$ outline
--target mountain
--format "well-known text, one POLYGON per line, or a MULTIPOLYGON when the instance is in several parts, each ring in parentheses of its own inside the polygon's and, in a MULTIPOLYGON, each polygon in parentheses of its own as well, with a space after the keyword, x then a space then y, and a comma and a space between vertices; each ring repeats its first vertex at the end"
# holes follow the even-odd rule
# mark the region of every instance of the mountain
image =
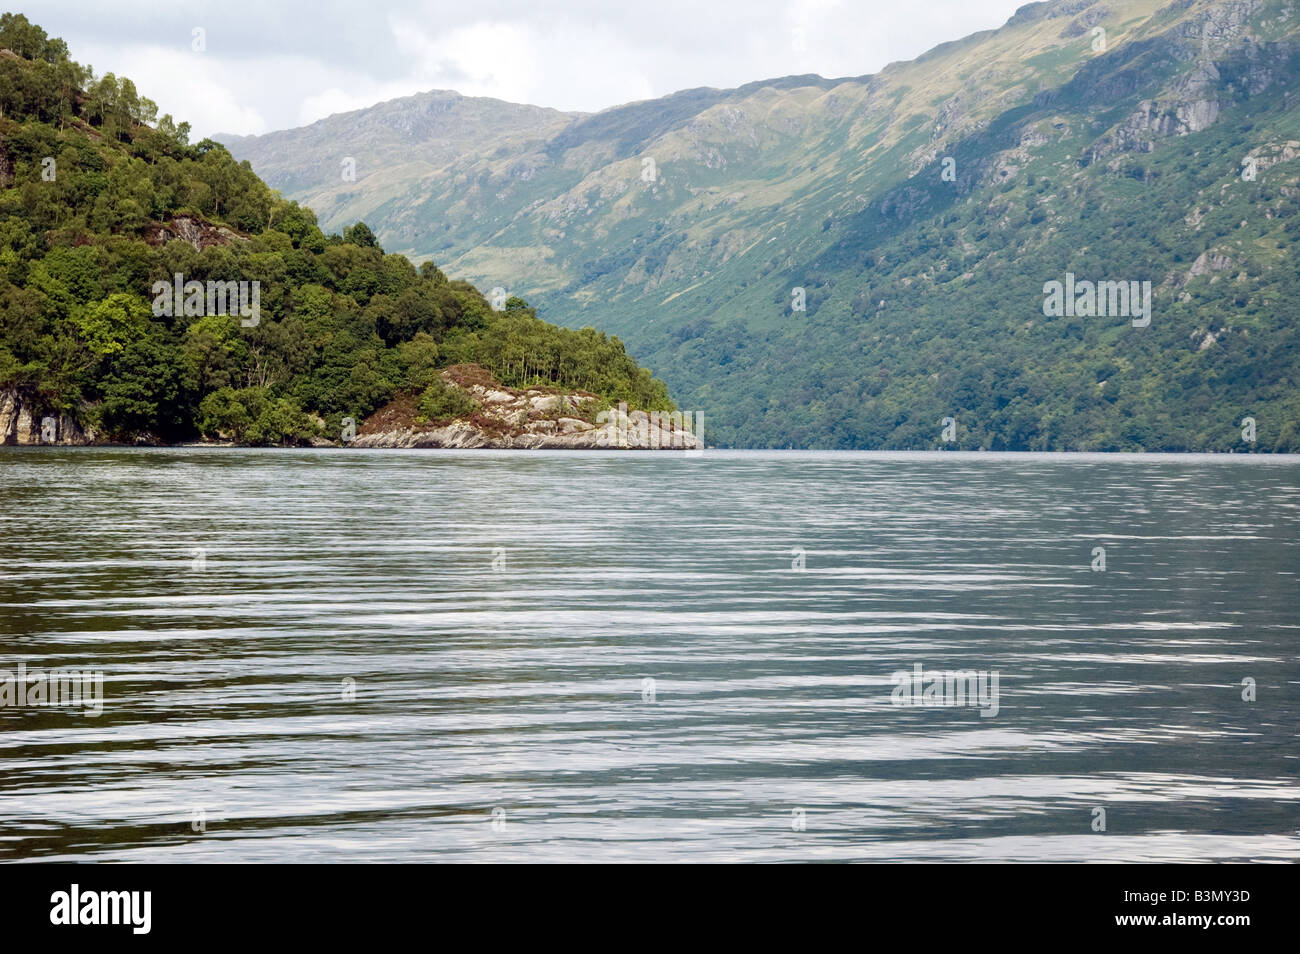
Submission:
POLYGON ((227 142, 274 186, 317 204, 327 224, 364 218, 388 246, 530 299, 561 325, 592 325, 621 336, 634 356, 661 374, 681 403, 710 417, 710 439, 738 446, 1104 450, 1300 450, 1296 256, 1300 123, 1297 111, 1297 13, 1290 0, 1056 0, 1024 6, 1000 29, 973 35, 858 78, 787 77, 730 90, 694 90, 590 114, 566 114, 435 92, 328 119, 309 127, 227 142), (1116 294, 1149 289, 1149 324, 1116 294), (356 159, 356 181, 341 181, 339 162, 356 159), (464 132, 495 129, 489 141, 464 132))
MULTIPOLYGON (((631 361, 619 340, 589 329, 576 331, 547 324, 518 296, 488 299, 466 281, 451 280, 436 266, 385 253, 368 227, 359 223, 326 235, 311 210, 279 195, 211 139, 191 146, 188 126, 164 115, 125 78, 99 76, 70 59, 67 46, 17 14, 0 15, 0 443, 177 442, 203 437, 252 444, 328 443, 352 439, 370 414, 398 403, 412 410, 404 426, 426 435, 445 432, 460 446, 595 441, 603 411, 613 432, 674 408, 662 383, 631 361), (481 378, 520 398, 483 405, 458 380, 481 378)), ((673 432, 674 447, 693 446, 693 439, 673 432)), ((472 135, 488 135, 497 127, 487 122, 472 135)))

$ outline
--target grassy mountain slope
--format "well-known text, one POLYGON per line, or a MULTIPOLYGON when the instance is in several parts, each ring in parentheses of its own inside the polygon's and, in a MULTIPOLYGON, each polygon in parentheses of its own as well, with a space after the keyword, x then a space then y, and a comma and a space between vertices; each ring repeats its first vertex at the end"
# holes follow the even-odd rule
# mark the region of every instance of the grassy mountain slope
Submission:
POLYGON ((446 418, 449 405, 439 368, 477 363, 508 386, 577 388, 648 411, 672 408, 663 384, 628 358, 619 340, 588 329, 575 331, 546 324, 518 296, 492 306, 470 283, 450 280, 430 261, 418 268, 402 255, 385 253, 364 223, 327 236, 310 210, 281 197, 214 141, 188 144, 188 127, 164 116, 124 78, 99 77, 69 59, 67 47, 18 15, 0 16, 0 425, 0 441, 26 439, 33 420, 50 414, 67 437, 150 442, 219 436, 257 445, 339 438, 344 417, 359 421, 402 391, 446 418), (177 276, 201 286, 175 303, 170 288, 177 276), (246 282, 242 312, 227 298, 246 282))
MULTIPOLYGON (((349 204, 389 243, 415 257, 433 255, 483 284, 525 293, 565 325, 591 324, 621 334, 632 352, 664 376, 683 404, 711 416, 711 438, 746 446, 943 447, 941 419, 957 419, 955 446, 1042 449, 1300 449, 1295 329, 1297 158, 1296 27, 1300 17, 1287 0, 1059 0, 1025 6, 1001 29, 967 37, 868 77, 840 80, 794 77, 727 91, 693 91, 586 116, 558 114, 483 148, 438 157, 417 174, 379 167, 351 189, 382 191, 383 202, 349 204), (1154 294, 1151 326, 1133 329, 1126 317, 1049 317, 1043 314, 1044 285, 1069 273, 1094 281, 1151 281, 1154 294), (1258 423, 1256 443, 1241 441, 1241 418, 1258 423), (792 310, 794 288, 805 289, 806 311, 792 310), (653 182, 642 177, 646 158, 655 160, 653 182)), ((277 183, 276 158, 289 132, 234 146, 277 183)), ((313 190, 342 195, 322 159, 313 190)), ((406 153, 412 163, 427 147, 412 141, 406 153)))

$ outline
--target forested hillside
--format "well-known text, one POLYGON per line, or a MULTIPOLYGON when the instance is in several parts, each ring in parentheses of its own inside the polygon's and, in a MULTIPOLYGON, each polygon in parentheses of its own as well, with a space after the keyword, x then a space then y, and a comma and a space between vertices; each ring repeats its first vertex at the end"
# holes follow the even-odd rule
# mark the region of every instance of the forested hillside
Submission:
MULTIPOLYGON (((360 420, 401 391, 441 392, 437 369, 463 363, 479 363, 506 385, 579 388, 647 410, 671 409, 666 388, 628 358, 619 340, 591 330, 563 330, 541 321, 521 298, 490 302, 466 281, 450 280, 430 261, 417 268, 403 255, 385 254, 370 229, 361 222, 326 235, 310 210, 283 198, 213 140, 189 144, 189 126, 164 115, 128 79, 94 74, 71 59, 66 45, 17 14, 0 16, 0 390, 40 415, 58 415, 104 440, 176 442, 205 436, 262 444, 339 438, 344 417, 360 420)), ((424 406, 438 403, 439 393, 425 394, 424 406)))
POLYGON ((481 283, 516 289, 564 325, 592 324, 620 335, 634 355, 666 380, 680 403, 710 416, 710 439, 735 446, 1101 450, 1300 450, 1300 278, 1297 273, 1300 200, 1300 12, 1290 0, 1056 0, 1026 5, 1002 27, 959 40, 870 76, 834 80, 797 76, 726 90, 696 90, 568 119, 440 94, 403 100, 263 137, 229 141, 274 183, 287 182, 334 215, 364 216, 385 240, 416 258, 431 254, 481 283), (1088 282, 1151 282, 1151 321, 1137 328, 1126 315, 1044 314, 1045 287, 1069 276, 1088 282), (456 142, 463 122, 496 129, 493 141, 448 155, 421 136, 456 142), (339 181, 339 156, 356 158, 356 182, 339 181), (1247 417, 1255 420, 1254 442, 1242 439, 1247 417), (400 142, 402 163, 386 161, 400 142))

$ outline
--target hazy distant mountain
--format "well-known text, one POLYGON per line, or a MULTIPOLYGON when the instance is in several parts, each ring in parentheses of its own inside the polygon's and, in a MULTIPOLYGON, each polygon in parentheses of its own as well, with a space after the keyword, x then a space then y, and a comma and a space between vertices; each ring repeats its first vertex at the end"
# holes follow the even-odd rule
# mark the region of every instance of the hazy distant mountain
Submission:
POLYGON ((1292 85, 1297 73, 1296 10, 1291 0, 1059 0, 1025 6, 999 30, 979 33, 859 79, 792 77, 729 90, 692 90, 591 114, 574 114, 434 92, 331 118, 302 129, 224 141, 274 186, 314 207, 327 227, 364 219, 390 250, 431 257, 450 271, 525 297, 550 320, 614 332, 670 386, 680 405, 705 413, 712 439, 753 446, 895 447, 943 446, 945 417, 953 446, 1073 449, 1300 449, 1296 325, 1300 126, 1292 85), (1130 315, 1044 314, 1046 283, 1094 282, 1151 284, 1150 324, 1130 315), (1242 441, 1243 417, 1256 419, 1257 442, 1242 441), (342 161, 356 159, 356 181, 343 181, 342 161))

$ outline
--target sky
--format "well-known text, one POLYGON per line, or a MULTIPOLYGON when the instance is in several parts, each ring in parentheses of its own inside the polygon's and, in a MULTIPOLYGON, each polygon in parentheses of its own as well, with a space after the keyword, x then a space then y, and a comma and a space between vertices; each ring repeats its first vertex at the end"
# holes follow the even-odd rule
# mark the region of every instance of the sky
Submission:
POLYGON ((732 87, 761 79, 810 72, 830 77, 869 74, 893 61, 910 59, 940 43, 1001 25, 1027 0, 577 0, 315 0, 311 2, 269 0, 8 0, 2 8, 23 13, 53 36, 65 38, 76 61, 129 78, 166 113, 193 124, 192 141, 215 133, 258 134, 311 123, 332 114, 435 88, 563 109, 591 111, 699 86, 732 87))

